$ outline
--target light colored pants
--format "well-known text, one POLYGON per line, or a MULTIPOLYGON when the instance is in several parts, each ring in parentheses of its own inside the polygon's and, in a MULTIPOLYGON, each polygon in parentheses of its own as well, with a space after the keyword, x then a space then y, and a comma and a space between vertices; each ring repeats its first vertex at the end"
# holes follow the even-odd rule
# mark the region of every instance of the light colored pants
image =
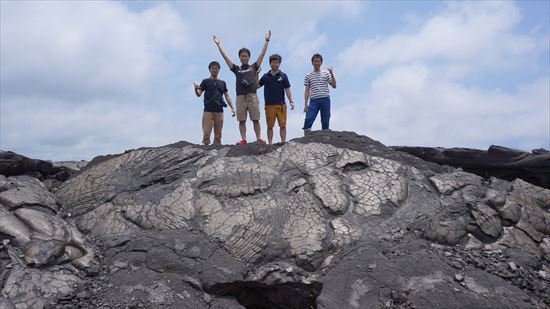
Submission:
POLYGON ((250 93, 245 95, 238 95, 236 101, 236 112, 238 121, 246 121, 247 117, 247 113, 249 114, 250 120, 259 120, 260 118, 259 101, 258 97, 256 93, 250 93))
POLYGON ((221 140, 223 124, 223 112, 203 112, 202 122, 203 134, 203 138, 202 143, 205 145, 209 145, 211 141, 210 136, 213 128, 214 130, 214 144, 221 145, 221 140))

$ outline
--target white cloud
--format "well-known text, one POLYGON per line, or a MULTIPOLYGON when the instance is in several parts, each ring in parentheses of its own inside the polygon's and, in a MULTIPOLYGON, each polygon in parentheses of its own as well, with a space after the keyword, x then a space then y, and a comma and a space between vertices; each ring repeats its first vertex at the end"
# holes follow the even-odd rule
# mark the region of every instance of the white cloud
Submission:
POLYGON ((189 27, 182 20, 179 14, 171 7, 167 3, 162 3, 140 13, 137 18, 141 30, 147 37, 147 46, 158 51, 162 51, 168 49, 176 49, 189 48, 190 41, 188 32, 190 31, 189 27))
POLYGON ((333 112, 334 126, 340 130, 353 130, 373 137, 388 145, 408 145, 457 147, 455 146, 486 148, 491 144, 505 144, 512 140, 530 142, 524 143, 520 147, 548 147, 549 139, 548 132, 550 92, 550 78, 541 78, 528 85, 519 87, 517 91, 509 93, 496 90, 488 91, 472 87, 466 87, 450 79, 442 79, 438 72, 421 63, 392 67, 375 79, 367 95, 359 99, 360 104, 351 103, 333 112))
POLYGON ((516 66, 523 63, 516 58, 538 50, 545 44, 547 38, 541 39, 534 36, 516 35, 509 31, 520 21, 520 16, 513 2, 491 1, 481 1, 477 2, 450 2, 444 10, 433 16, 425 22, 415 31, 395 34, 387 37, 375 38, 361 38, 357 40, 348 48, 339 54, 338 59, 344 67, 355 72, 360 72, 373 67, 407 63, 420 60, 439 60, 465 62, 473 62, 477 65, 494 67, 499 66, 516 66))
POLYGON ((2 112, 10 116, 3 119, 2 126, 10 129, 2 132, 2 146, 7 145, 13 146, 5 150, 12 150, 36 158, 57 160, 70 159, 90 159, 97 155, 112 153, 120 153, 126 149, 147 146, 158 146, 168 144, 183 139, 191 141, 198 140, 199 136, 194 136, 193 129, 197 124, 179 121, 179 118, 187 112, 199 114, 200 106, 187 106, 181 105, 169 112, 127 102, 98 100, 90 101, 80 105, 76 108, 69 102, 53 99, 23 97, 9 100, 2 104, 2 112))
POLYGON ((481 1, 477 2, 449 2, 446 7, 412 30, 374 39, 368 38, 359 39, 339 55, 340 64, 349 72, 361 74, 368 69, 379 71, 364 95, 349 94, 343 99, 347 106, 334 110, 334 125, 337 129, 357 131, 380 140, 388 145, 412 145, 485 148, 492 144, 507 145, 511 143, 524 149, 539 147, 550 147, 549 125, 550 105, 550 81, 547 75, 535 80, 524 80, 513 90, 500 90, 497 80, 478 87, 463 83, 477 74, 497 75, 501 72, 508 74, 525 74, 524 67, 536 65, 533 59, 542 52, 547 52, 547 32, 544 39, 536 31, 525 35, 516 33, 514 27, 520 22, 521 16, 513 2, 481 1))
POLYGON ((162 67, 162 51, 184 48, 188 40, 187 28, 179 16, 166 5, 159 5, 140 13, 129 12, 125 6, 114 2, 30 2, 2 2, 1 19, 1 60, 2 64, 1 75, 3 95, 38 95, 50 97, 60 96, 78 101, 132 94, 141 94, 147 83, 162 67))
POLYGON ((165 53, 189 51, 190 41, 188 26, 168 4, 157 4, 141 12, 130 12, 125 5, 115 2, 63 2, 45 1, 7 2, 1 1, 1 66, 0 70, 1 88, 1 126, 0 148, 19 152, 34 157, 46 159, 89 159, 94 155, 119 152, 127 148, 165 144, 184 138, 192 139, 188 125, 176 116, 185 114, 182 106, 175 107, 177 114, 155 109, 165 102, 154 101, 157 95, 150 90, 171 68, 165 53))
MULTIPOLYGON (((43 159, 89 159, 94 155, 119 152, 129 148, 167 144, 180 140, 201 143, 202 98, 195 98, 190 85, 209 75, 206 66, 210 60, 222 60, 210 36, 215 33, 221 36, 224 48, 237 61, 236 52, 242 45, 251 48, 253 60, 262 46, 264 32, 270 28, 273 32, 268 54, 277 52, 283 56, 283 70, 289 74, 297 110, 288 114, 288 138, 301 136, 304 116, 301 79, 309 67, 311 54, 321 50, 329 56, 341 48, 333 42, 359 39, 340 54, 337 68, 338 88, 332 94, 334 100, 332 129, 351 130, 379 139, 388 144, 472 146, 512 139, 524 147, 542 147, 548 122, 543 116, 549 114, 532 111, 548 108, 548 79, 544 78, 513 92, 479 89, 459 82, 474 71, 493 75, 499 66, 517 69, 521 64, 531 64, 528 59, 542 50, 540 37, 546 29, 516 33, 514 29, 521 17, 512 2, 467 2, 449 3, 443 10, 424 21, 418 19, 402 32, 380 38, 361 38, 362 12, 372 4, 363 2, 183 2, 153 3, 147 10, 129 11, 124 2, 74 2, 0 2, 1 26, 1 125, 0 148, 43 159), (380 74, 371 84, 349 75, 374 68, 380 69, 380 74), (336 29, 345 30, 346 40, 329 36, 336 29)), ((240 138, 235 119, 226 112, 222 142, 231 144, 240 138)), ((234 103, 234 76, 224 66, 219 76, 227 82, 234 103)), ((253 130, 248 122, 248 139, 253 140, 253 130)), ((262 137, 267 136, 262 118, 262 137)))
MULTIPOLYGON (((237 53, 238 49, 244 46, 251 50, 254 61, 262 47, 264 34, 268 30, 272 30, 272 39, 269 46, 268 55, 272 53, 280 53, 283 57, 284 66, 289 59, 289 64, 296 65, 302 60, 301 55, 319 48, 328 41, 327 35, 318 31, 318 24, 324 19, 330 19, 334 22, 339 22, 344 19, 350 19, 357 18, 366 5, 364 2, 352 1, 287 2, 253 1, 239 5, 234 2, 220 2, 182 2, 173 4, 188 21, 196 27, 192 33, 193 41, 202 42, 196 46, 217 57, 218 53, 212 40, 212 34, 216 34, 221 38, 223 47, 233 61, 238 62, 237 53), (204 12, 208 12, 208 20, 204 18, 204 12), (236 12, 230 15, 226 12, 236 12)), ((304 64, 309 65, 309 54, 304 64)))
POLYGON ((315 53, 320 52, 321 48, 327 43, 328 39, 326 35, 322 34, 310 40, 302 40, 301 42, 291 45, 294 47, 290 48, 287 64, 294 68, 300 68, 306 66, 310 67, 311 56, 315 53))

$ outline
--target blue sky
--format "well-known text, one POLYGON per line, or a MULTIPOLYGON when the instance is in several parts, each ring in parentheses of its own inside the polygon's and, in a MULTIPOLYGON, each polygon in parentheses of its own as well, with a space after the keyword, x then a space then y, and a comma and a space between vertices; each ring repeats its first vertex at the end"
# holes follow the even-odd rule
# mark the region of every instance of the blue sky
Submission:
MULTIPOLYGON (((301 137, 303 121, 303 78, 311 69, 310 56, 318 51, 325 57, 324 66, 333 65, 339 88, 332 90, 332 129, 351 131, 376 139, 387 145, 404 145, 485 148, 493 144, 522 149, 550 148, 550 1, 483 1, 461 2, 415 1, 332 2, 328 1, 240 1, 103 2, 99 1, 0 1, 0 149, 13 151, 35 158, 58 160, 78 160, 144 146, 159 146, 183 140, 199 144, 201 140, 202 99, 194 96, 191 84, 209 76, 207 64, 214 59, 223 65, 219 76, 227 82, 234 102, 235 78, 225 65, 212 40, 213 33, 221 37, 223 46, 234 62, 238 61, 237 50, 244 46, 249 47, 255 60, 263 43, 264 31, 273 32, 268 52, 283 55, 282 69, 289 76, 297 109, 288 115, 288 138, 301 137)), ((226 111, 222 142, 231 145, 239 139, 237 122, 226 111)), ((262 137, 266 138, 265 122, 262 117, 262 137)), ((252 140, 252 129, 248 123, 248 139, 252 140)), ((261 67, 268 70, 267 57, 261 67)), ((313 129, 321 129, 318 118, 313 129)), ((258 91, 263 106, 263 90, 258 91)))

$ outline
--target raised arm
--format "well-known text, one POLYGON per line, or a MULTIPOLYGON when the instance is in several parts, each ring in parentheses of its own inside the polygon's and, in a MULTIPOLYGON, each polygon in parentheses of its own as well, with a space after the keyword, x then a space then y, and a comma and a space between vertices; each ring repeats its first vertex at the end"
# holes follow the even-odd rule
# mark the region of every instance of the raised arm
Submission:
POLYGON ((215 35, 213 35, 213 39, 219 50, 222 56, 229 67, 231 70, 233 66, 233 63, 227 55, 221 46, 221 39, 215 35))
POLYGON ((327 69, 331 76, 331 80, 332 80, 330 84, 335 90, 336 86, 336 80, 333 73, 333 69, 334 68, 330 67, 327 69))
POLYGON ((257 65, 260 66, 266 53, 270 39, 271 35, 271 31, 269 30, 265 35, 265 40, 261 53, 260 53, 256 62, 257 65))
POLYGON ((261 71, 261 67, 258 67, 258 70, 256 72, 256 84, 257 88, 259 88, 263 86, 264 85, 260 85, 260 79, 259 75, 261 71))

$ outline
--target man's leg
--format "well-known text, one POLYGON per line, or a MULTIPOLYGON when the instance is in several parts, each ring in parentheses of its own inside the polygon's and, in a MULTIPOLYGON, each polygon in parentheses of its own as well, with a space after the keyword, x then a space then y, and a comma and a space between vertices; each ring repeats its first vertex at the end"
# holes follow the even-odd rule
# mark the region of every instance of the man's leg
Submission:
POLYGON ((273 128, 267 128, 267 132, 268 142, 271 146, 273 139, 273 128))
POLYGON ((322 128, 323 130, 327 130, 329 129, 329 125, 331 113, 330 108, 330 98, 328 97, 322 99, 322 103, 320 104, 321 120, 322 128))
POLYGON ((317 99, 312 99, 314 100, 311 100, 309 105, 308 110, 306 113, 303 130, 304 130, 304 136, 308 136, 311 130, 313 124, 317 116, 320 107, 318 102, 317 99))
POLYGON ((277 121, 280 128, 280 134, 281 142, 284 143, 286 142, 286 124, 287 112, 287 108, 286 104, 282 105, 281 105, 277 115, 277 121))
POLYGON ((268 142, 270 144, 272 144, 273 136, 273 129, 275 122, 276 115, 275 112, 275 106, 271 105, 266 105, 265 108, 265 113, 267 130, 268 142))
POLYGON ((244 95, 238 95, 236 101, 236 109, 237 119, 239 122, 239 130, 242 140, 246 140, 246 125, 247 109, 246 96, 244 95))
POLYGON ((214 121, 214 142, 213 144, 217 145, 221 145, 221 141, 223 124, 223 113, 221 112, 216 112, 218 113, 213 113, 214 121))
POLYGON ((280 135, 281 141, 282 143, 286 143, 286 127, 281 127, 280 130, 280 135))
POLYGON ((257 141, 260 141, 261 139, 261 128, 259 120, 253 120, 253 124, 254 130, 256 137, 257 141))
POLYGON ((210 144, 210 136, 212 131, 213 123, 212 113, 208 112, 203 112, 202 123, 203 133, 203 137, 202 142, 205 146, 210 144))
POLYGON ((263 142, 261 139, 261 129, 259 119, 260 121, 259 101, 258 96, 254 93, 247 95, 247 99, 250 119, 253 121, 253 126, 256 137, 257 142, 263 142))
POLYGON ((239 129, 242 140, 246 140, 246 121, 239 121, 239 129))

